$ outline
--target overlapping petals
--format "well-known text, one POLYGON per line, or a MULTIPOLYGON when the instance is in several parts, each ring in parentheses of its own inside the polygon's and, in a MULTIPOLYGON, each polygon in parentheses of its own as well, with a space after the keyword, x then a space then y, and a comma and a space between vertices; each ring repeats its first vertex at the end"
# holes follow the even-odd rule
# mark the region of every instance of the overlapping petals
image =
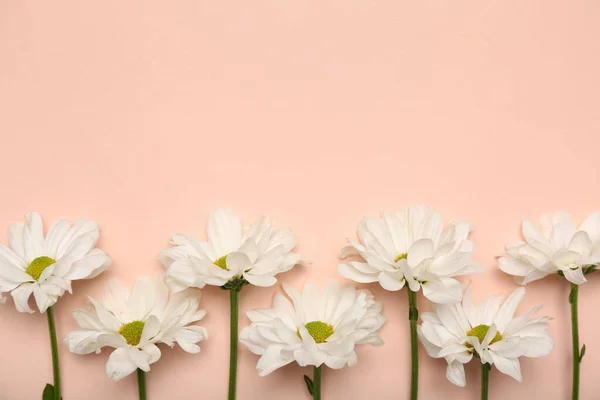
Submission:
POLYGON ((466 382, 464 364, 470 361, 475 354, 482 363, 487 363, 494 366, 501 372, 508 375, 521 382, 522 378, 520 370, 519 357, 539 357, 549 354, 554 346, 554 342, 547 330, 549 317, 532 318, 542 307, 537 307, 522 316, 513 316, 525 293, 524 288, 519 288, 512 292, 503 304, 501 296, 494 296, 477 305, 473 301, 471 287, 467 286, 462 303, 447 305, 437 304, 434 312, 421 314, 423 322, 418 328, 419 337, 430 356, 436 358, 445 358, 448 363, 447 372, 447 379, 457 386, 465 386, 466 382))
POLYGON ((196 353, 201 351, 197 343, 207 338, 207 330, 203 327, 191 324, 202 319, 206 312, 198 309, 201 296, 199 291, 186 290, 171 295, 164 281, 164 275, 160 274, 153 278, 138 278, 130 292, 120 281, 111 281, 105 286, 102 302, 89 297, 92 310, 74 310, 74 316, 80 328, 66 335, 65 342, 72 353, 81 354, 99 353, 103 347, 111 347, 116 349, 110 355, 106 368, 107 375, 114 380, 119 380, 133 372, 138 368, 146 372, 150 370, 150 365, 160 359, 161 353, 157 345, 163 343, 173 347, 176 342, 185 352, 196 353))
POLYGON ((386 320, 381 314, 382 307, 367 290, 357 290, 351 285, 332 281, 322 290, 310 283, 306 283, 302 294, 290 286, 284 285, 285 292, 291 300, 280 294, 276 294, 273 303, 273 308, 250 311, 247 314, 252 324, 241 331, 240 340, 251 352, 260 356, 257 366, 260 376, 265 376, 277 369, 295 361, 302 366, 312 365, 317 366, 324 364, 331 368, 337 369, 357 364, 357 358, 354 347, 358 344, 383 345, 382 340, 377 332, 386 320))
POLYGON ((342 250, 341 258, 356 257, 358 261, 349 261, 338 266, 339 272, 345 277, 361 283, 379 282, 385 290, 396 291, 407 285, 415 292, 422 288, 424 296, 436 303, 455 303, 461 300, 461 284, 453 277, 467 274, 483 272, 482 266, 472 260, 474 245, 468 238, 471 228, 467 222, 454 222, 444 229, 443 219, 441 215, 424 206, 413 206, 397 212, 382 212, 381 218, 364 218, 357 227, 358 242, 349 239, 350 245, 342 250))
POLYGON ((529 220, 522 221, 522 233, 525 241, 514 241, 506 245, 506 253, 499 258, 499 267, 505 272, 515 277, 517 283, 524 285, 549 275, 559 273, 572 283, 579 285, 587 282, 585 275, 595 270, 600 264, 600 210, 586 218, 578 229, 570 216, 563 212, 542 215, 539 226, 529 220))
POLYGON ((167 269, 167 282, 172 290, 176 291, 191 287, 201 288, 207 285, 224 286, 236 279, 258 286, 272 286, 277 282, 276 275, 287 271, 300 262, 300 255, 291 251, 296 245, 296 238, 289 229, 276 230, 270 218, 262 217, 249 227, 243 227, 240 219, 233 211, 226 209, 216 209, 209 217, 207 229, 208 241, 204 242, 183 234, 174 234, 171 239, 173 246, 160 252, 159 259, 167 269))
POLYGON ((0 243, 0 292, 10 292, 14 300, 16 308, 19 312, 34 312, 29 305, 29 299, 33 293, 39 312, 45 312, 47 308, 55 304, 65 291, 71 292, 71 281, 94 278, 110 266, 111 260, 102 250, 95 248, 99 235, 98 225, 92 221, 80 218, 73 225, 67 220, 58 220, 52 224, 46 236, 44 236, 43 224, 40 215, 34 212, 26 215, 25 224, 17 223, 10 226, 8 232, 9 247, 0 243))

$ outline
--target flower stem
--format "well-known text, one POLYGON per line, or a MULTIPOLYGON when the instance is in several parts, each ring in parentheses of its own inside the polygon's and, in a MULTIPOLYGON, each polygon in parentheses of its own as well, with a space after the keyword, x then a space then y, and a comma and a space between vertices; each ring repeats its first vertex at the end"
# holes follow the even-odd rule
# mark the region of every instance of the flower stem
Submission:
POLYGON ((314 369, 313 378, 313 399, 316 400, 321 400, 321 374, 322 370, 321 366, 317 367, 315 365, 314 369))
POLYGON ((139 395, 139 399, 141 400, 145 400, 147 399, 146 390, 146 379, 145 372, 142 370, 138 368, 137 371, 138 387, 139 395))
POLYGON ((54 315, 52 307, 48 307, 46 312, 48 321, 49 332, 51 345, 52 359, 53 371, 54 385, 53 390, 54 396, 54 400, 61 400, 60 376, 59 361, 57 341, 56 335, 56 331, 54 319, 54 315))
POLYGON ((234 288, 230 290, 230 359, 229 382, 229 389, 228 400, 235 400, 236 396, 237 366, 238 326, 239 291, 234 288))
POLYGON ((571 283, 571 290, 569 298, 569 301, 571 305, 571 314, 572 336, 573 362, 573 377, 572 396, 572 400, 579 400, 579 394, 580 367, 581 359, 579 347, 578 311, 578 285, 571 283))
POLYGON ((489 373, 491 369, 491 365, 487 363, 483 363, 482 365, 481 372, 481 400, 487 400, 488 398, 489 375, 489 373))
POLYGON ((407 287, 408 294, 409 310, 410 331, 411 339, 411 391, 410 400, 417 400, 418 394, 418 353, 417 330, 418 311, 417 306, 417 293, 411 290, 407 287))

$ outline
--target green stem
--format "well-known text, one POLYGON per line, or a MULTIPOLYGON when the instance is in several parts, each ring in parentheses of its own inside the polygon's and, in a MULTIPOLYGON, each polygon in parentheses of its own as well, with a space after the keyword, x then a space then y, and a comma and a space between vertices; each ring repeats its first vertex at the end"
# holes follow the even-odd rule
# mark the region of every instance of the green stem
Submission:
POLYGON ((321 366, 317 367, 315 365, 314 369, 313 378, 313 399, 316 400, 321 400, 321 374, 322 370, 321 366))
POLYGON ((146 388, 146 379, 145 372, 142 370, 138 368, 137 371, 138 387, 139 395, 139 399, 141 400, 145 400, 147 399, 146 388))
POLYGON ((53 374, 54 380, 54 386, 53 390, 54 396, 54 400, 61 400, 60 376, 59 361, 58 348, 56 335, 56 331, 54 319, 54 315, 52 307, 48 307, 46 313, 47 315, 52 355, 53 374))
POLYGON ((235 400, 236 396, 237 366, 238 326, 239 291, 234 288, 230 290, 230 359, 229 382, 229 389, 228 400, 235 400))
POLYGON ((573 362, 573 377, 572 396, 572 400, 578 400, 579 398, 580 363, 581 361, 579 346, 578 312, 578 285, 571 283, 571 292, 569 297, 569 301, 571 305, 571 314, 572 336, 573 362))
POLYGON ((491 369, 491 365, 487 363, 483 363, 482 365, 481 372, 481 400, 487 400, 488 398, 489 375, 489 373, 491 369))
POLYGON ((418 355, 417 322, 418 318, 417 299, 417 293, 411 290, 407 287, 409 306, 410 336, 411 334, 411 391, 410 400, 417 400, 418 394, 418 355))

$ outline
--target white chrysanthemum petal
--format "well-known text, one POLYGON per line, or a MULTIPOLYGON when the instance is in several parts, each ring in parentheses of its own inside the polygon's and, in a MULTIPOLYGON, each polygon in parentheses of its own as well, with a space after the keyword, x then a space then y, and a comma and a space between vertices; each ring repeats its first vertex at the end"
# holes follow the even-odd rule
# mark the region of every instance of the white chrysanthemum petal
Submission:
POLYGON ((377 332, 386 320, 381 314, 381 304, 374 301, 371 292, 364 290, 356 290, 353 286, 332 281, 324 289, 320 289, 308 281, 302 293, 285 284, 284 289, 293 302, 290 302, 281 295, 276 295, 273 308, 248 311, 248 316, 253 323, 240 332, 240 341, 252 352, 261 356, 257 366, 260 375, 263 376, 295 360, 301 366, 311 365, 319 366, 324 363, 331 368, 340 368, 354 365, 357 361, 354 349, 356 344, 370 344, 376 346, 384 344, 377 332))
POLYGON ((518 306, 524 297, 525 293, 525 289, 521 287, 522 288, 518 288, 511 293, 508 298, 502 305, 499 310, 494 320, 498 330, 503 331, 505 330, 508 324, 513 318, 515 312, 518 306))
POLYGON ((376 275, 382 288, 392 291, 400 290, 406 283, 411 291, 418 291, 425 282, 438 282, 429 286, 427 293, 429 299, 435 302, 460 302, 459 289, 450 278, 460 275, 483 272, 481 265, 473 262, 471 258, 474 246, 467 238, 472 228, 465 222, 456 222, 444 229, 441 215, 424 206, 413 206, 396 213, 383 211, 380 218, 363 218, 356 229, 360 244, 349 239, 350 247, 342 250, 342 258, 353 256, 358 258, 358 262, 341 264, 337 267, 342 275, 357 282, 364 283, 374 282, 376 275), (366 270, 362 265, 367 265, 370 270, 366 270), (366 264, 360 262, 364 260, 366 264))
POLYGON ((527 220, 523 221, 522 230, 526 243, 521 242, 507 244, 505 254, 499 258, 499 266, 505 272, 514 276, 518 283, 523 285, 544 277, 549 274, 559 273, 571 282, 579 285, 586 282, 582 268, 592 265, 600 266, 600 210, 586 217, 578 231, 569 215, 562 212, 542 215, 540 219, 541 230, 534 222, 527 220))
POLYGON ((210 214, 207 229, 209 242, 202 242, 188 236, 178 234, 173 236, 172 243, 176 246, 162 250, 158 258, 167 270, 167 282, 171 290, 180 291, 190 287, 202 288, 206 284, 217 286, 231 285, 240 287, 247 283, 264 287, 271 286, 277 282, 276 275, 289 270, 302 261, 300 255, 289 251, 296 245, 296 238, 289 229, 275 230, 270 218, 262 217, 250 227, 242 227, 239 217, 230 210, 218 209, 210 214))
POLYGON ((207 229, 209 241, 212 245, 219 257, 234 251, 238 250, 242 243, 242 226, 241 221, 237 215, 232 210, 226 209, 218 209, 213 212, 209 216, 207 229))
POLYGON ((457 361, 448 364, 446 374, 447 379, 452 383, 457 386, 462 387, 466 386, 466 378, 464 368, 464 364, 457 361))
POLYGON ((30 308, 29 304, 29 299, 34 290, 34 284, 25 283, 19 286, 13 290, 11 292, 17 311, 24 312, 33 313, 34 311, 30 308))
POLYGON ((89 298, 90 303, 94 306, 94 311, 75 310, 74 315, 80 328, 66 335, 65 342, 71 351, 78 354, 88 354, 92 352, 99 352, 102 347, 108 346, 117 348, 111 355, 107 364, 107 375, 113 379, 118 380, 138 369, 146 371, 150 370, 150 365, 158 360, 162 354, 156 345, 162 343, 172 346, 177 342, 186 352, 197 353, 201 350, 197 343, 207 338, 206 328, 190 324, 201 319, 205 313, 198 309, 201 295, 197 292, 184 290, 171 296, 162 274, 152 278, 139 278, 134 284, 131 292, 118 282, 109 282, 104 289, 104 297, 102 302, 89 298))
POLYGON ((477 305, 473 303, 471 285, 466 285, 462 303, 436 306, 436 313, 425 313, 421 315, 423 322, 417 329, 418 335, 429 356, 436 358, 445 358, 448 364, 447 377, 454 384, 464 387, 465 383, 463 364, 469 362, 473 357, 473 351, 479 358, 481 363, 493 364, 500 371, 521 382, 518 357, 539 357, 547 354, 553 349, 554 343, 547 331, 549 318, 545 317, 531 319, 532 315, 540 309, 538 307, 519 317, 512 317, 524 294, 524 287, 513 291, 502 305, 498 295, 488 299, 477 305))
POLYGON ((25 224, 14 224, 9 227, 8 234, 11 250, 0 244, 0 292, 14 292, 15 306, 21 312, 32 312, 28 305, 29 297, 33 294, 39 311, 43 313, 51 306, 67 291, 71 292, 71 281, 82 279, 91 279, 105 270, 111 264, 111 259, 100 250, 94 248, 99 235, 98 225, 94 222, 82 219, 77 220, 72 227, 67 220, 59 220, 52 224, 45 239, 41 217, 35 212, 25 216, 25 224))
POLYGON ((108 377, 116 381, 118 381, 128 375, 134 372, 138 367, 133 361, 130 357, 130 347, 121 347, 112 352, 108 360, 106 367, 106 372, 108 377))

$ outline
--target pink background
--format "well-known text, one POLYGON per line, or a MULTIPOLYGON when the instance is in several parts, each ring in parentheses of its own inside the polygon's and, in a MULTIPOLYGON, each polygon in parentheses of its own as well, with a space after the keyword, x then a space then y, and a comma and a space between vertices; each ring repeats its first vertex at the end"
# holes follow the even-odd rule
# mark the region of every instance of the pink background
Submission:
MULTIPOLYGON (((6 243, 6 228, 28 211, 39 210, 47 224, 56 218, 85 216, 101 223, 100 247, 115 259, 112 268, 96 280, 76 283, 73 295, 62 298, 56 307, 60 337, 76 327, 70 310, 83 304, 86 294, 97 296, 106 281, 115 277, 130 284, 138 275, 160 272, 157 255, 176 231, 204 237, 207 212, 219 206, 233 206, 248 223, 264 212, 296 232, 301 253, 315 264, 282 275, 280 280, 299 287, 308 278, 321 284, 336 277, 337 253, 362 216, 421 202, 440 210, 447 220, 465 218, 475 226, 476 259, 486 266, 486 275, 473 277, 476 297, 512 290, 513 282, 499 271, 495 259, 509 238, 517 237, 522 218, 536 218, 543 211, 566 210, 579 220, 599 206, 600 2, 577 0, 420 1, 282 0, 45 2, 0 0, 0 167, 3 171, 0 216, 0 240, 6 243)), ((381 333, 386 343, 383 348, 360 348, 357 367, 324 373, 324 399, 407 399, 409 355, 406 295, 371 286, 389 319, 381 333)), ((226 397, 228 340, 228 294, 211 287, 203 292, 209 338, 198 356, 167 348, 148 376, 150 399, 222 399, 226 397)), ((523 385, 493 371, 490 399, 565 399, 569 397, 571 354, 567 282, 554 278, 530 285, 521 312, 543 302, 545 314, 554 316, 550 329, 557 343, 550 357, 522 360, 523 385)), ((0 399, 39 399, 44 384, 52 379, 46 318, 16 313, 11 300, 0 311, 0 399)), ((135 375, 115 384, 104 375, 108 351, 96 356, 76 356, 60 344, 64 399, 136 399, 135 375)), ((254 369, 258 357, 240 347, 239 400, 308 399, 301 374, 311 372, 292 365, 260 379, 254 369)), ((593 276, 580 290, 581 340, 589 346, 582 367, 582 400, 598 398, 600 276, 593 276)), ((429 359, 421 349, 421 399, 478 399, 480 371, 475 363, 467 369, 468 388, 456 388, 445 379, 445 361, 429 359)), ((241 310, 268 306, 277 287, 244 289, 241 310)), ((249 323, 242 313, 240 327, 249 323)))

